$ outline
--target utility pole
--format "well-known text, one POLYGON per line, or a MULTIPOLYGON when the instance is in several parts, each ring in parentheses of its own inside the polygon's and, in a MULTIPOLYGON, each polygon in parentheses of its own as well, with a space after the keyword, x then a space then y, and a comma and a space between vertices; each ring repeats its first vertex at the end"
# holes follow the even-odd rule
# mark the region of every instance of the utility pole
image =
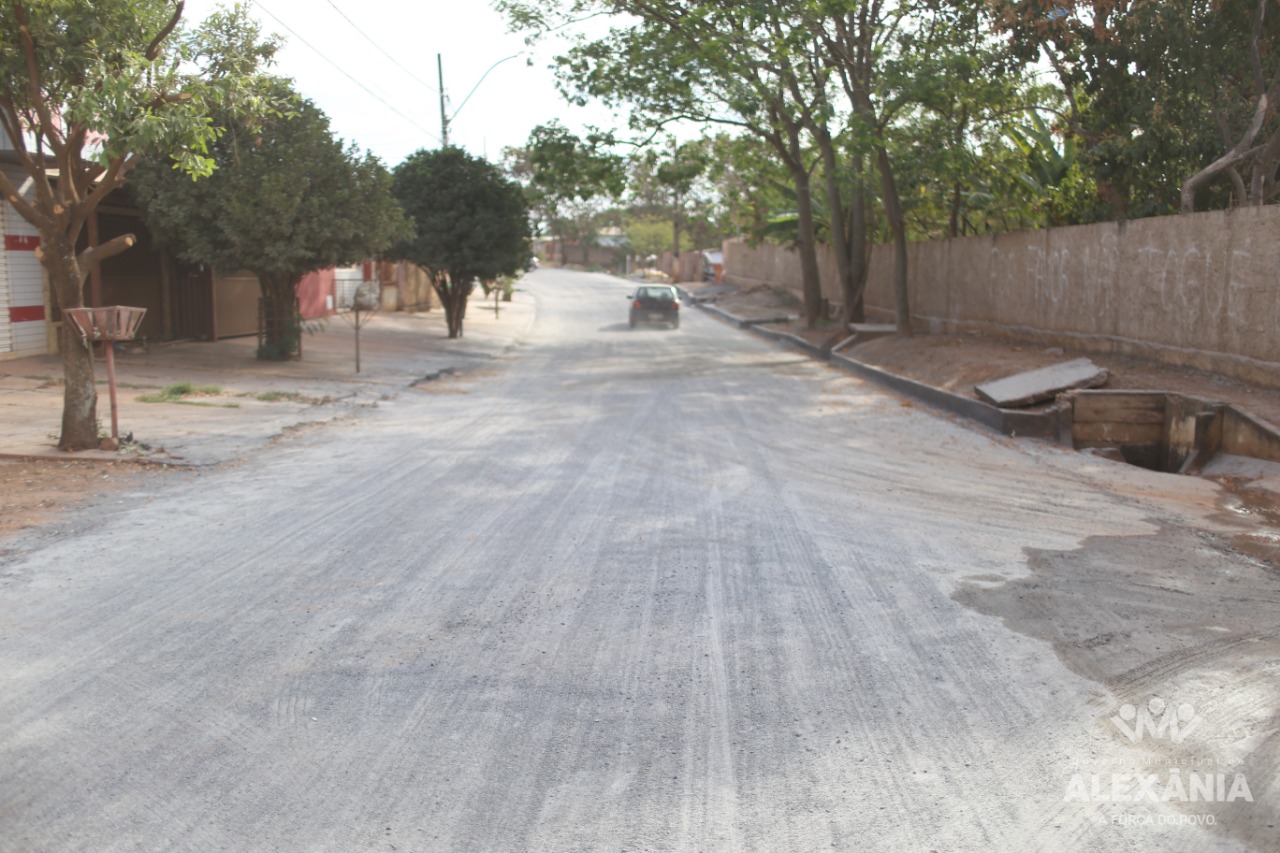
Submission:
POLYGON ((438 75, 440 106, 441 128, 442 147, 447 148, 449 144, 448 141, 448 119, 446 109, 446 100, 442 68, 442 58, 439 52, 437 58, 438 75))

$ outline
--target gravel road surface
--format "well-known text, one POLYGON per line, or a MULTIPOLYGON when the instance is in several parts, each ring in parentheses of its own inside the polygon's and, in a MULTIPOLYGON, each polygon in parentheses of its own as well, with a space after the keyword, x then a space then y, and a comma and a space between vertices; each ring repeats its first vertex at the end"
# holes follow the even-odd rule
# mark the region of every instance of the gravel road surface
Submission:
POLYGON ((527 279, 539 313, 527 337, 484 370, 421 383, 352 422, 299 433, 239 467, 175 475, 96 506, 18 542, 0 564, 0 850, 563 851, 1276 850, 1280 579, 1231 549, 1215 484, 1145 472, 1041 444, 1006 440, 929 413, 842 374, 686 309, 681 329, 628 329, 625 281, 545 269, 527 279))

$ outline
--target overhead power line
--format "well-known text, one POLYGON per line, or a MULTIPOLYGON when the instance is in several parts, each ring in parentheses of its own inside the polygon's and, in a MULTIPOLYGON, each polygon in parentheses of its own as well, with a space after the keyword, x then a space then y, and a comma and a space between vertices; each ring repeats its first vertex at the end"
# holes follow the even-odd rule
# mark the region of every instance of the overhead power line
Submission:
POLYGON ((438 90, 430 83, 418 77, 412 70, 405 66, 371 37, 359 28, 357 24, 341 9, 332 0, 328 0, 329 5, 358 33, 386 58, 402 70, 413 80, 426 88, 434 94, 438 94, 438 90))
POLYGON ((264 6, 260 0, 251 0, 251 2, 264 12, 302 44, 306 46, 322 58, 353 83, 383 105, 392 112, 430 137, 439 140, 440 134, 426 128, 400 110, 339 65, 327 54, 308 42, 276 15, 264 6))

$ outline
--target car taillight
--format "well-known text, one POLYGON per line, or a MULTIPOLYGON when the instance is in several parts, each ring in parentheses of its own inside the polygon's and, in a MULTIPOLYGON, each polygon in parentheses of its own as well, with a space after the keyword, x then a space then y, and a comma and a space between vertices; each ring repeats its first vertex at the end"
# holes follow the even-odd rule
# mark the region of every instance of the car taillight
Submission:
POLYGON ((678 310, 679 308, 679 304, 677 301, 673 301, 672 304, 672 309, 674 310, 678 310))
POLYGON ((635 300, 632 306, 638 308, 642 307, 642 302, 641 304, 640 300, 635 300))

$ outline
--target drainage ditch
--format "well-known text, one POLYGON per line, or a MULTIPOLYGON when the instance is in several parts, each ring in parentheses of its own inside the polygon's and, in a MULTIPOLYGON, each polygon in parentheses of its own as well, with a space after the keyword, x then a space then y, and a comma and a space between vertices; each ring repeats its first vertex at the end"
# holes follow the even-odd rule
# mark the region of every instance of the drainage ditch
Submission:
POLYGON ((1280 437, 1275 428, 1238 407, 1170 393, 1096 390, 1076 392, 1067 396, 1062 438, 1079 450, 1088 450, 1150 470, 1180 474, 1205 474, 1223 486, 1221 521, 1246 530, 1231 537, 1231 548, 1252 557, 1273 570, 1280 570, 1280 496, 1271 490, 1253 487, 1251 478, 1203 471, 1220 454, 1280 463, 1280 437))
POLYGON ((1140 467, 1168 473, 1197 474, 1215 455, 1222 453, 1280 462, 1280 436, 1273 427, 1239 407, 1165 392, 1096 390, 1075 392, 1066 398, 1071 407, 1067 418, 1070 443, 1077 449, 1091 449, 1140 467))

